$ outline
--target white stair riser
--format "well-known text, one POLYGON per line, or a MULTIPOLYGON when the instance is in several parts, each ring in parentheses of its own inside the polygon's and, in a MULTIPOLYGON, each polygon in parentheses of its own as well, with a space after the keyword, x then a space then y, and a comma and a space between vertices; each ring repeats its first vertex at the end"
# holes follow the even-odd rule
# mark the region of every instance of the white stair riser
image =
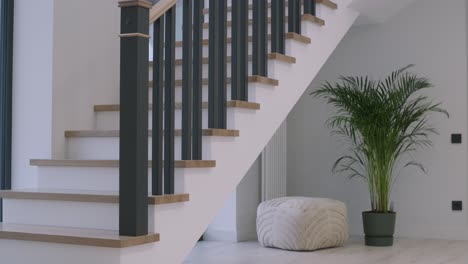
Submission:
MULTIPOLYGON (((175 76, 177 80, 181 80, 182 78, 182 65, 177 65, 175 68, 175 76)), ((202 74, 203 78, 208 78, 209 74, 209 70, 208 66, 209 65, 204 63, 202 67, 202 74)), ((231 77, 232 76, 231 71, 232 67, 230 62, 229 62, 227 63, 226 64, 226 69, 227 77, 231 77)), ((248 62, 248 74, 251 75, 252 73, 252 64, 250 60, 248 62)), ((152 67, 150 67, 149 74, 149 80, 153 80, 153 75, 152 67)))
MULTIPOLYGON (((68 159, 81 159, 114 160, 119 160, 119 137, 107 137, 103 138, 97 137, 84 137, 78 138, 67 138, 66 154, 68 159)), ((181 136, 176 136, 174 147, 176 160, 182 160, 181 151, 181 136)), ((203 137, 203 157, 209 158, 209 147, 210 141, 208 137, 203 137)), ((148 158, 152 160, 152 149, 151 151, 152 138, 149 138, 148 153, 148 158)))
MULTIPOLYGON (((114 230, 119 230, 119 205, 111 203, 92 203, 80 202, 58 201, 36 200, 4 199, 4 207, 5 216, 3 221, 5 223, 28 224, 67 227, 114 230), (30 208, 25 211, 24 208, 30 208)), ((178 210, 184 203, 173 203, 175 204, 155 205, 148 205, 149 225, 149 232, 157 232, 154 228, 154 224, 156 212, 160 209, 165 210, 178 210)))
MULTIPOLYGON (((230 21, 232 20, 232 12, 227 12, 227 20, 230 21)), ((253 10, 251 9, 249 9, 249 16, 248 14, 249 19, 252 19, 253 15, 253 10)), ((204 22, 209 22, 209 15, 208 13, 204 15, 205 19, 204 22)), ((317 4, 317 13, 315 14, 319 15, 321 13, 319 13, 321 6, 320 4, 317 4)), ((286 17, 288 14, 288 8, 286 5, 285 10, 285 12, 284 13, 286 17)), ((271 8, 268 8, 268 17, 271 17, 271 8)), ((231 6, 230 4, 227 6, 231 6)))
MULTIPOLYGON (((175 59, 181 59, 182 57, 182 47, 176 47, 175 59)), ((209 55, 209 45, 203 45, 203 57, 208 57, 209 55)), ((231 43, 227 43, 227 47, 226 52, 227 56, 230 56, 232 54, 231 45, 232 47, 231 43)), ((249 42, 248 54, 252 54, 252 42, 249 42)), ((271 51, 271 43, 272 42, 268 41, 267 51, 271 51)), ((150 49, 150 57, 148 58, 152 58, 152 52, 150 49)), ((289 50, 287 48, 286 50, 286 54, 288 54, 289 50)))
MULTIPOLYGON (((320 18, 325 17, 327 16, 323 13, 324 11, 324 9, 330 9, 321 4, 317 4, 316 7, 316 16, 320 18)), ((232 20, 232 12, 227 12, 227 20, 230 21, 232 20)), ((253 12, 250 8, 249 10, 249 16, 248 14, 249 19, 252 19, 253 17, 253 12)), ((209 22, 209 14, 205 14, 204 19, 205 22, 209 22)), ((285 16, 288 16, 288 8, 286 5, 285 9, 285 13, 284 11, 285 16)), ((271 17, 271 8, 268 8, 268 17, 271 17)), ((301 9, 301 12, 303 12, 303 9, 301 9)), ((285 19, 285 22, 287 22, 287 19, 285 19)), ((207 4, 206 6, 208 7, 209 5, 207 4)), ((231 6, 230 4, 227 6, 231 6)))
POLYGON ((106 248, 102 248, 82 246, 73 246, 65 244, 60 244, 12 240, 0 240, 0 253, 2 256, 2 263, 9 264, 45 263, 50 264, 63 264, 65 259, 67 264, 80 264, 84 263, 91 264, 101 264, 105 263, 122 264, 122 250, 106 248))
MULTIPOLYGON (((56 189, 75 190, 79 193, 80 190, 118 192, 119 188, 119 168, 103 168, 81 167, 39 167, 38 170, 39 177, 38 187, 41 189, 56 189)), ((185 189, 185 178, 187 169, 180 169, 178 167, 175 171, 175 193, 184 193, 188 190, 185 189)), ((148 171, 148 192, 151 192, 151 167, 148 171)), ((209 168, 196 169, 199 170, 209 171, 209 168)))
MULTIPOLYGON (((120 112, 115 111, 111 112, 96 112, 96 130, 118 130, 120 121, 120 112)), ((182 109, 175 109, 175 129, 181 129, 182 125, 182 109)), ((204 108, 202 112, 202 128, 208 128, 208 109, 204 108)), ((148 127, 152 129, 152 111, 149 111, 148 115, 149 115, 148 127)), ((228 118, 227 123, 227 128, 232 129, 236 129, 228 118)), ((231 111, 239 110, 236 108, 227 108, 228 116, 231 111)), ((257 111, 255 110, 249 110, 252 111, 257 111)))
MULTIPOLYGON (((208 28, 204 28, 203 31, 203 38, 206 39, 209 37, 209 30, 208 28)), ((253 28, 252 25, 249 25, 248 30, 248 35, 251 36, 252 36, 253 32, 253 28)), ((232 27, 228 27, 227 30, 227 37, 231 37, 232 35, 232 27)), ((268 34, 272 33, 271 32, 271 30, 270 23, 268 23, 268 28, 267 26, 268 34)), ((287 24, 286 22, 285 29, 287 32, 287 24)), ((227 20, 230 21, 230 20, 231 19, 227 20)))
MULTIPOLYGON (((248 94, 248 98, 250 102, 255 102, 256 97, 255 90, 256 89, 252 88, 254 83, 249 83, 248 94)), ((181 102, 182 100, 182 87, 180 86, 176 86, 175 91, 175 102, 181 102)), ((202 88, 202 98, 204 102, 207 102, 209 93, 208 89, 208 85, 203 85, 202 88)), ((226 88, 227 100, 231 100, 231 84, 227 83, 229 84, 226 84, 226 88)), ((152 102, 152 94, 153 90, 151 87, 149 90, 149 102, 152 102)))

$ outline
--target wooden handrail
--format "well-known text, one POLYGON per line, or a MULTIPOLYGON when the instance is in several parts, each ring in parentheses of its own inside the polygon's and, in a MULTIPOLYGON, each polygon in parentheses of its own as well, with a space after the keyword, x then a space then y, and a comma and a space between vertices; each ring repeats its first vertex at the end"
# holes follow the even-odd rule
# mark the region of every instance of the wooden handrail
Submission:
POLYGON ((161 0, 155 4, 151 9, 150 12, 150 16, 149 23, 151 24, 153 23, 159 18, 163 15, 171 8, 177 3, 177 0, 161 0))

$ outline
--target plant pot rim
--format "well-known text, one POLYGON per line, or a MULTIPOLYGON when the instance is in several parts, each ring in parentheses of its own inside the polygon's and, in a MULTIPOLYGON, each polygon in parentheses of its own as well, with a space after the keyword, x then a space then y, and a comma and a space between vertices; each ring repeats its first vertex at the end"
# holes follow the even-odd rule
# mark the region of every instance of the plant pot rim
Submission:
POLYGON ((368 214, 383 215, 390 215, 388 214, 392 215, 396 214, 396 212, 390 211, 386 213, 381 212, 369 211, 364 211, 363 214, 368 214))

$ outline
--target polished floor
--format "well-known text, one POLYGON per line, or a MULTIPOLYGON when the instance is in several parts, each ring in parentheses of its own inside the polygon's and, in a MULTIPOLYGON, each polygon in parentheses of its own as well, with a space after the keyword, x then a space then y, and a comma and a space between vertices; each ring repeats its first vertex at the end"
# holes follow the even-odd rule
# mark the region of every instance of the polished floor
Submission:
POLYGON ((468 264, 468 241, 425 240, 407 239, 398 239, 394 247, 388 248, 373 248, 363 246, 362 240, 354 239, 347 243, 344 247, 313 252, 293 252, 274 249, 262 248, 255 242, 237 243, 239 244, 212 242, 199 242, 184 264, 316 264, 422 264, 468 264))

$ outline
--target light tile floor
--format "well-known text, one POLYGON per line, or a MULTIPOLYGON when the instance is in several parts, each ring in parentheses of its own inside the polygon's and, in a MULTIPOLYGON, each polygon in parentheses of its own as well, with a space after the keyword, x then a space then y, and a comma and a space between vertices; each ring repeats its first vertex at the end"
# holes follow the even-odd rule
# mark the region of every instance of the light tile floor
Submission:
POLYGON ((468 264, 468 241, 454 241, 438 240, 416 239, 397 239, 394 246, 389 248, 379 248, 365 247, 360 239, 353 239, 343 247, 312 252, 293 252, 275 249, 263 248, 256 242, 235 243, 203 242, 198 243, 184 264, 312 264, 338 264, 342 263, 347 264, 468 264))

